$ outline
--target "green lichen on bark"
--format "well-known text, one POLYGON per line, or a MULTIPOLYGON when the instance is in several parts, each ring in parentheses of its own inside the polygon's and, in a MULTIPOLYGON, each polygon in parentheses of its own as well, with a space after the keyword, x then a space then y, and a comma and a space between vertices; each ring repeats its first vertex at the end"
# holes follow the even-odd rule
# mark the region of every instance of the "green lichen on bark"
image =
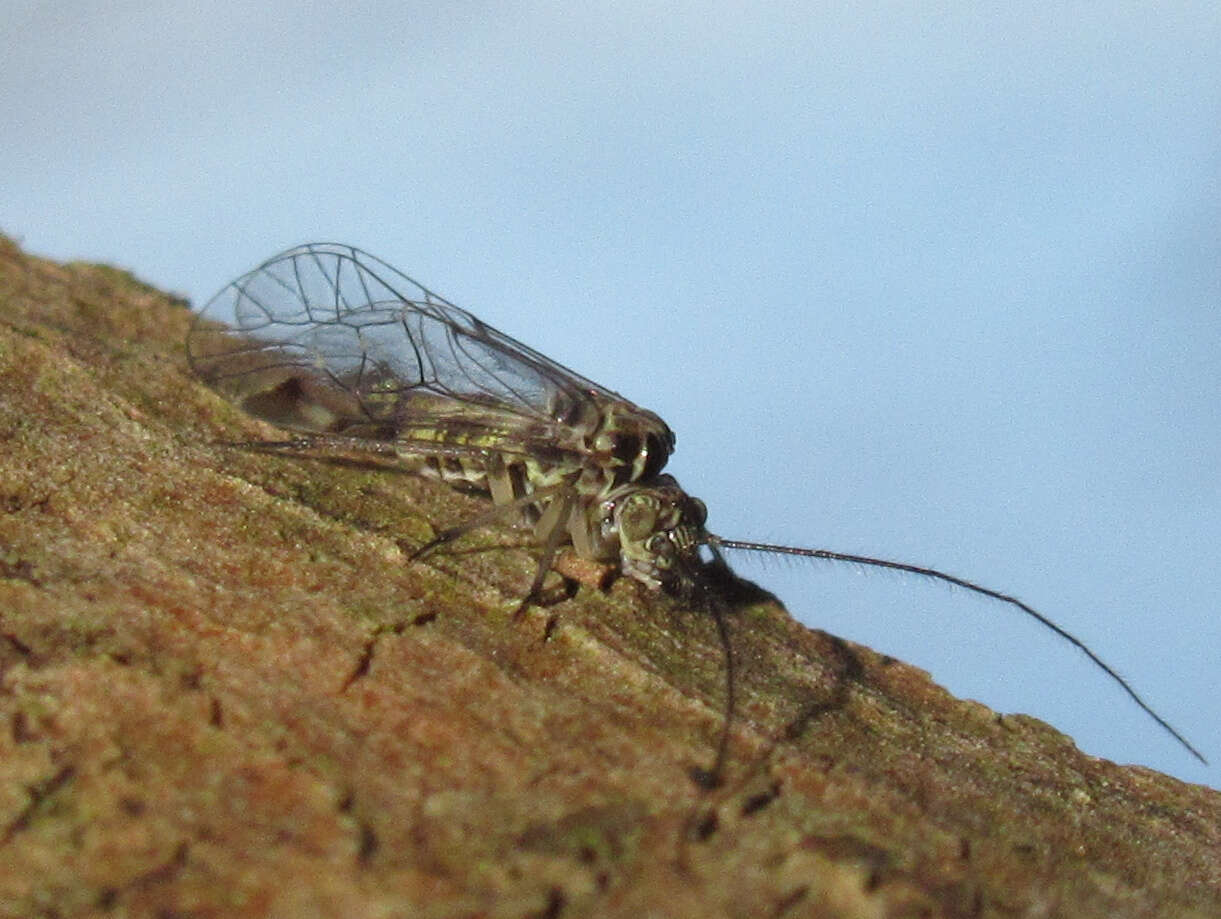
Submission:
POLYGON ((513 530, 485 531, 417 563, 408 554, 437 527, 468 519, 484 505, 437 484, 362 464, 253 452, 218 444, 277 436, 190 379, 181 347, 191 316, 183 304, 112 268, 38 260, 0 239, 0 720, 0 915, 363 916, 1216 916, 1221 908, 1221 796, 1208 789, 1082 755, 1067 738, 1030 718, 1000 718, 979 704, 953 699, 918 670, 800 626, 764 597, 744 595, 730 619, 740 672, 740 703, 725 786, 701 790, 689 774, 710 762, 722 714, 721 651, 711 622, 630 582, 554 594, 557 602, 513 622, 510 613, 530 581, 536 556, 513 530))

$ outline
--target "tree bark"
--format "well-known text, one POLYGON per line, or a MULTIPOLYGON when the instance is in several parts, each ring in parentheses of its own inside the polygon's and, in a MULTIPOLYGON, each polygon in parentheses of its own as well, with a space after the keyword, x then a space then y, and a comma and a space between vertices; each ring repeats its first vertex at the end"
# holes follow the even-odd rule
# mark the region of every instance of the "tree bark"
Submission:
POLYGON ((410 551, 486 507, 485 501, 362 459, 260 452, 231 445, 284 436, 235 409, 189 376, 181 345, 192 317, 186 305, 113 268, 34 259, 0 236, 0 718, 0 915, 237 917, 926 916, 1214 917, 1221 914, 1221 794, 1085 755, 1052 727, 951 697, 918 669, 800 625, 764 593, 738 590, 728 616, 740 683, 724 784, 710 790, 692 778, 711 763, 725 713, 722 651, 711 619, 622 578, 603 588, 550 576, 550 604, 512 618, 538 561, 521 530, 491 526, 415 562, 410 551))

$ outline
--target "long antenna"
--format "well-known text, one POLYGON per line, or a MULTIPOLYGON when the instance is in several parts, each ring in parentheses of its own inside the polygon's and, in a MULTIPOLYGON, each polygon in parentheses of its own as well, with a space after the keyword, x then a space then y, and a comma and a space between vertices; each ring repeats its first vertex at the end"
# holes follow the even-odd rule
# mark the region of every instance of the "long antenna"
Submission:
POLYGON ((725 549, 788 555, 807 558, 846 562, 889 569, 941 581, 1016 607, 1081 651, 1106 674, 1150 717, 1200 762, 1207 765, 1208 761, 1186 738, 1145 702, 1130 684, 1079 639, 1036 610, 1017 598, 931 568, 870 557, 816 549, 810 549, 726 539, 709 535, 709 542, 725 549))

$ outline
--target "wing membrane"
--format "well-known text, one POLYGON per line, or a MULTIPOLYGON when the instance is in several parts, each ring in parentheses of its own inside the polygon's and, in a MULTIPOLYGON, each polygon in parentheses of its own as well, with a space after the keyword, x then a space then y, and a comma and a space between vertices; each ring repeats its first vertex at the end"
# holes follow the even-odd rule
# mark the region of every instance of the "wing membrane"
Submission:
POLYGON ((502 333, 369 254, 345 245, 313 244, 286 251, 229 284, 206 305, 188 340, 188 356, 195 371, 207 382, 257 416, 292 429, 428 443, 445 439, 489 447, 494 439, 502 452, 525 451, 571 441, 571 420, 595 416, 598 402, 622 398, 502 333))

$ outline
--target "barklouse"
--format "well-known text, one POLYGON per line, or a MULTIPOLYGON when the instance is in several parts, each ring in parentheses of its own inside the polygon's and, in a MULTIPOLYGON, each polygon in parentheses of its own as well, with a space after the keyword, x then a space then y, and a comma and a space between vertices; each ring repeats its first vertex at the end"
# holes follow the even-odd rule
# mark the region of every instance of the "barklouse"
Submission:
MULTIPOLYGON (((675 446, 675 436, 661 418, 494 329, 373 256, 349 246, 325 243, 300 246, 277 255, 227 285, 206 305, 189 335, 187 349, 191 366, 203 380, 251 414, 300 435, 283 447, 333 446, 390 456, 409 471, 487 492, 496 509, 471 524, 445 532, 417 552, 417 556, 504 512, 531 525, 542 551, 535 577, 519 611, 536 599, 558 550, 567 544, 585 558, 613 564, 622 574, 710 611, 715 618, 727 660, 727 709, 733 709, 733 663, 715 571, 724 565, 720 549, 784 554, 887 568, 945 582, 1017 608, 1081 650, 1143 710, 1199 760, 1203 756, 1084 643, 1017 598, 930 568, 858 555, 720 538, 705 529, 705 504, 683 492, 674 478, 661 472, 675 446)), ((710 776, 719 778, 729 735, 725 729, 710 776)))

